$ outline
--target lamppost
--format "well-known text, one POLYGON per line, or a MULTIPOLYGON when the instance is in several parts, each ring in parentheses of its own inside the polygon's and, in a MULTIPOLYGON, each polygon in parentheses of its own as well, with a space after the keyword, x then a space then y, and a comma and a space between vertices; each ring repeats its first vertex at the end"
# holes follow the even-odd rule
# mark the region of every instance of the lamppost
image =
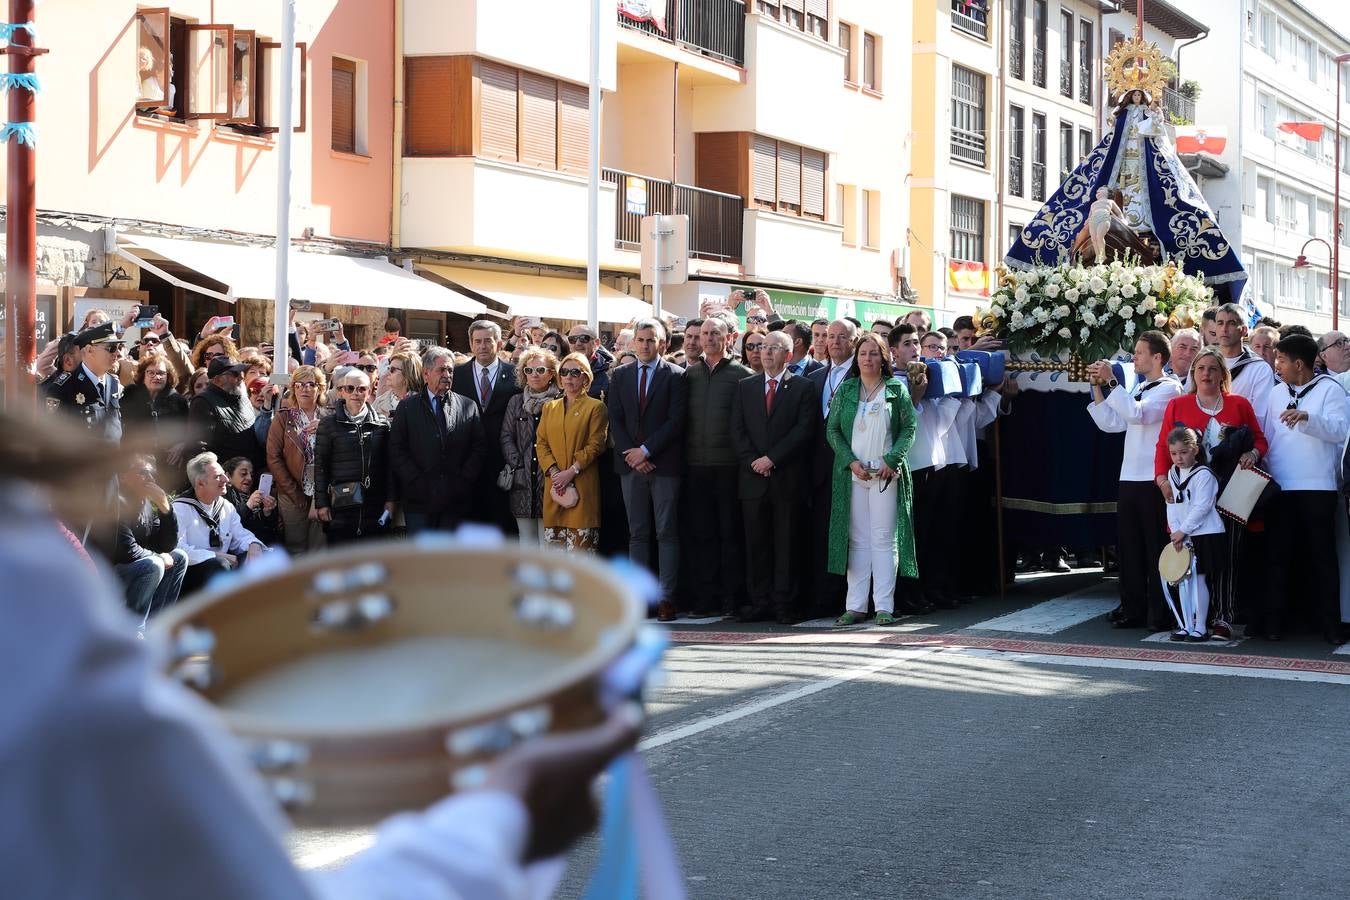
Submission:
POLYGON ((1341 242, 1340 221, 1341 127, 1341 66, 1350 60, 1350 54, 1342 54, 1335 57, 1336 69, 1335 140, 1335 153, 1333 242, 1331 249, 1333 301, 1332 316, 1332 330, 1338 330, 1339 318, 1339 247, 1341 242))
POLYGON ((1315 242, 1320 243, 1327 247, 1329 255, 1330 270, 1329 277, 1333 294, 1332 330, 1337 330, 1338 285, 1337 268, 1337 257, 1335 248, 1323 238, 1313 237, 1305 241, 1293 264, 1294 269, 1308 268, 1310 264, 1305 254, 1306 249, 1308 245, 1315 242))

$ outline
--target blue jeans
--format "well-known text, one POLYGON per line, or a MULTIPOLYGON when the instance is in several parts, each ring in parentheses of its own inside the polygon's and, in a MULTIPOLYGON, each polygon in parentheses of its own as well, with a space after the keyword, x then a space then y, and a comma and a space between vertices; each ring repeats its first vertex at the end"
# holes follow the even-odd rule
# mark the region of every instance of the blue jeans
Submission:
POLYGON ((188 565, 187 552, 175 548, 170 554, 173 560, 172 566, 168 566, 160 554, 127 564, 119 564, 114 567, 124 584, 128 606, 137 612, 160 610, 178 600, 188 565))

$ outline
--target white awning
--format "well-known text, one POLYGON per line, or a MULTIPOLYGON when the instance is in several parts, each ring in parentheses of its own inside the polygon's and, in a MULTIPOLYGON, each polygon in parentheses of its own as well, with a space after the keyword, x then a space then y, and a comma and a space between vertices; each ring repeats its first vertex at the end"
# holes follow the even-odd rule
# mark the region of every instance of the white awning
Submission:
MULTIPOLYGON (((432 273, 458 287, 502 303, 515 315, 585 322, 588 318, 586 281, 579 279, 551 276, 540 276, 428 264, 417 267, 432 273)), ((630 296, 601 284, 599 292, 599 320, 608 323, 627 323, 633 319, 653 316, 652 305, 640 298, 630 296)))
MULTIPOLYGON (((409 272, 382 259, 309 252, 291 248, 289 263, 290 298, 322 303, 446 312, 468 317, 498 315, 481 302, 409 272)), ((157 263, 168 259, 228 286, 229 292, 221 298, 275 300, 275 253, 273 248, 138 235, 122 235, 118 252, 130 257, 132 261, 178 284, 181 280, 161 271, 157 263)), ((220 297, 216 292, 184 283, 185 288, 220 297)))

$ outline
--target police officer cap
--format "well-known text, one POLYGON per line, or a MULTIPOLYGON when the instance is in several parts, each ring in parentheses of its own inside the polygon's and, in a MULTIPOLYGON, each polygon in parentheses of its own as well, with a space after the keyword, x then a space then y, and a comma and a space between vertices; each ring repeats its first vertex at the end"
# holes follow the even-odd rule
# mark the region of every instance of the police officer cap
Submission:
POLYGON ((83 347, 97 343, 121 343, 121 338, 116 335, 114 324, 109 321, 101 324, 89 327, 78 333, 75 339, 76 346, 83 347))
POLYGON ((208 367, 208 378, 214 378, 227 372, 233 372, 238 374, 242 374, 247 371, 248 365, 244 363, 237 363, 233 362, 227 357, 217 357, 211 361, 208 367))

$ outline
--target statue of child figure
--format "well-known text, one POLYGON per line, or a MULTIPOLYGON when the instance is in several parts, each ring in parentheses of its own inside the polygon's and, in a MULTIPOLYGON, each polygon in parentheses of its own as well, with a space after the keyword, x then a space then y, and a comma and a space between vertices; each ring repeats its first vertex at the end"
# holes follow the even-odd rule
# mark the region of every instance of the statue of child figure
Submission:
POLYGON ((1095 195, 1097 199, 1090 206, 1087 225, 1096 263, 1106 263, 1106 250, 1105 239, 1110 230, 1113 218, 1125 222, 1124 212, 1111 197, 1109 189, 1105 187, 1099 187, 1095 195))

